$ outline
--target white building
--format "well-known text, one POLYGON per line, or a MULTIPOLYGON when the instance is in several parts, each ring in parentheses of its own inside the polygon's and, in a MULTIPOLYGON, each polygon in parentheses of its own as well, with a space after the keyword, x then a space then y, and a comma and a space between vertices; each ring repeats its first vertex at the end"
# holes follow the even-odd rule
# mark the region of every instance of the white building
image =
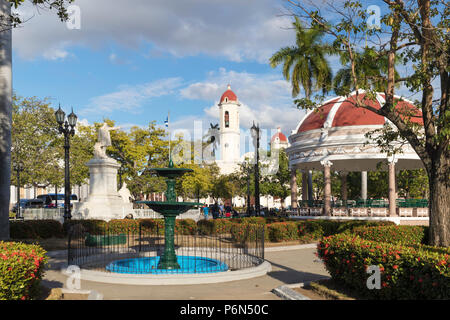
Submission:
MULTIPOLYGON (((219 158, 215 160, 220 169, 221 174, 229 174, 234 172, 239 169, 239 163, 243 162, 246 158, 250 159, 254 157, 254 152, 248 152, 241 155, 241 142, 246 140, 241 140, 240 115, 240 103, 236 94, 231 89, 229 84, 227 89, 222 95, 218 104, 219 118, 219 128, 220 142, 219 146, 220 154, 219 158)), ((276 133, 271 137, 270 148, 272 150, 283 148, 287 148, 289 145, 287 137, 281 131, 281 127, 278 127, 276 133)), ((260 206, 271 208, 276 207, 281 207, 281 203, 279 199, 275 199, 270 196, 260 196, 260 206)), ((243 208, 246 204, 246 199, 242 197, 234 197, 231 201, 234 206, 243 208)), ((290 205, 290 196, 284 201, 284 206, 290 205)), ((211 198, 202 200, 207 203, 213 203, 211 198)), ((229 204, 230 200, 228 200, 224 203, 229 204)), ((250 136, 249 143, 252 143, 250 136)), ((252 203, 255 201, 252 198, 252 203)))

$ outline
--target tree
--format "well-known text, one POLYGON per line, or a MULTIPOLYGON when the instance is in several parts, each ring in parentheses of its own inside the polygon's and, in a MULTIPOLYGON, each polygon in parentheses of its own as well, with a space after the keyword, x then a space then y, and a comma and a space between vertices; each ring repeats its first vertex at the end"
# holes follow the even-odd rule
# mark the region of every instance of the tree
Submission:
MULTIPOLYGON (((11 29, 21 24, 21 19, 18 13, 11 14, 11 6, 17 8, 25 1, 21 0, 0 0, 0 22, 1 26, 0 35, 0 115, 0 240, 5 240, 9 239, 9 207, 10 195, 11 173, 10 169, 11 163, 11 138, 12 116, 12 45, 11 29)), ((62 22, 68 18, 65 4, 73 2, 73 0, 30 0, 34 5, 45 6, 56 11, 62 22)))
POLYGON ((450 41, 449 28, 450 6, 444 1, 419 0, 415 1, 393 0, 382 0, 384 13, 380 18, 380 23, 374 28, 366 22, 373 16, 373 12, 367 12, 361 1, 352 1, 348 0, 341 2, 325 1, 321 7, 312 1, 288 1, 296 11, 296 16, 313 27, 320 27, 341 54, 347 53, 351 70, 351 85, 347 88, 339 88, 346 94, 360 89, 361 77, 357 70, 363 67, 357 57, 361 50, 362 44, 365 38, 373 54, 372 58, 374 65, 387 56, 387 71, 376 76, 377 82, 382 84, 385 101, 379 110, 371 106, 377 87, 370 82, 366 84, 364 99, 360 94, 352 102, 357 107, 367 109, 390 120, 397 129, 397 134, 385 135, 386 145, 395 140, 406 140, 420 157, 427 173, 429 182, 429 205, 430 219, 429 238, 430 244, 438 246, 450 246, 450 80, 450 41), (402 101, 396 97, 396 87, 399 83, 412 95, 417 94, 421 96, 415 103, 418 110, 402 110, 396 106, 402 101), (400 77, 396 77, 395 66, 397 61, 408 66, 400 77), (418 125, 411 120, 419 116, 423 121, 423 126, 418 125), (332 21, 326 17, 334 17, 332 21))
POLYGON ((300 84, 305 92, 306 99, 310 99, 312 92, 316 90, 321 90, 327 92, 331 84, 331 69, 324 55, 333 53, 332 47, 322 43, 321 39, 324 34, 320 27, 317 27, 306 30, 302 25, 298 18, 292 23, 296 33, 296 46, 282 48, 273 55, 270 59, 270 65, 274 68, 283 63, 283 75, 287 81, 291 80, 292 88, 292 96, 295 97, 300 93, 300 84))
POLYGON ((261 186, 261 193, 269 195, 275 198, 275 197, 280 198, 282 208, 284 207, 284 203, 285 199, 289 196, 291 192, 290 187, 290 173, 288 159, 287 155, 284 149, 280 149, 278 153, 278 169, 276 173, 272 175, 268 175, 264 177, 261 186))
MULTIPOLYGON (((167 166, 168 152, 168 141, 163 140, 167 134, 165 130, 157 127, 154 121, 145 128, 133 126, 128 133, 122 130, 115 130, 111 131, 111 145, 107 149, 107 154, 116 160, 121 164, 121 175, 132 195, 136 200, 141 194, 146 196, 151 193, 164 191, 166 187, 164 179, 156 176, 148 169, 167 166)), ((114 121, 108 120, 104 120, 111 126, 115 126, 114 121)), ((102 124, 96 124, 97 127, 102 124)))
MULTIPOLYGON (((11 152, 11 169, 16 163, 21 163, 23 168, 21 175, 21 186, 27 185, 36 187, 48 184, 48 180, 60 180, 56 169, 60 160, 58 147, 55 142, 58 135, 57 125, 54 114, 54 109, 50 107, 46 99, 41 100, 35 97, 29 98, 24 98, 14 95, 13 98, 11 152)), ((12 176, 12 183, 16 185, 15 176, 12 176)))
POLYGON ((190 164, 182 166, 185 168, 193 169, 193 172, 184 174, 180 180, 180 194, 187 198, 195 199, 199 202, 201 198, 207 197, 211 190, 213 186, 213 171, 210 165, 199 166, 198 164, 190 164))

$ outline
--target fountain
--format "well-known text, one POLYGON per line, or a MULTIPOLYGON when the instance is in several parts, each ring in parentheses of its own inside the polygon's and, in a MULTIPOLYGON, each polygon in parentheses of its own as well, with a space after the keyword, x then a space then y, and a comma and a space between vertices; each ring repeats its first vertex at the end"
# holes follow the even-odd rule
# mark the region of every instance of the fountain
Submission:
POLYGON ((177 256, 175 252, 174 239, 174 233, 176 216, 185 212, 192 208, 202 204, 195 202, 177 202, 175 189, 176 179, 188 172, 192 172, 192 169, 182 168, 175 168, 170 158, 168 168, 151 168, 158 176, 166 178, 167 189, 166 190, 166 201, 139 201, 136 203, 142 203, 164 216, 165 228, 164 236, 165 240, 164 250, 161 257, 142 258, 138 258, 114 261, 105 268, 109 271, 120 273, 153 273, 157 274, 164 273, 207 273, 229 270, 227 265, 215 259, 193 256, 177 256))
POLYGON ((177 260, 174 247, 174 232, 176 216, 187 211, 197 205, 201 205, 201 203, 191 202, 177 202, 177 199, 175 189, 176 179, 188 172, 192 172, 192 169, 182 168, 175 168, 171 159, 169 159, 169 168, 154 168, 150 170, 154 171, 159 177, 165 177, 167 186, 166 195, 166 201, 140 201, 137 203, 143 203, 155 211, 164 216, 165 228, 165 245, 164 252, 162 255, 158 264, 158 269, 180 269, 180 266, 177 260))

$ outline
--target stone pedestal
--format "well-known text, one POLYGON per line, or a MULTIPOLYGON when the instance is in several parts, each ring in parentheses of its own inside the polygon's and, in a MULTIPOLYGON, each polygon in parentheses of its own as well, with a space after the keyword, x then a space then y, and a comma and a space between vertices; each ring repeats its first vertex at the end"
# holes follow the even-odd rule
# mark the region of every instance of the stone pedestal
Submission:
POLYGON ((86 201, 74 204, 73 219, 99 219, 108 221, 112 219, 122 219, 127 215, 133 212, 132 203, 126 203, 117 190, 117 173, 120 166, 114 159, 108 158, 94 158, 86 164, 89 168, 90 174, 90 187, 89 194, 86 201))

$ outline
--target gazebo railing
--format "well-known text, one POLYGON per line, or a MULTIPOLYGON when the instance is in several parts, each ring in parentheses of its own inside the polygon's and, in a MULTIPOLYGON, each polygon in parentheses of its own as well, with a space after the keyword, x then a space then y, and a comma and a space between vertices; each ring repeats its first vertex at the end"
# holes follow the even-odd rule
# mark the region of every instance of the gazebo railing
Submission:
MULTIPOLYGON (((392 215, 389 211, 389 204, 388 200, 382 199, 360 199, 356 200, 349 200, 345 203, 341 200, 331 201, 331 216, 338 216, 371 217, 385 217, 389 216, 412 217, 427 217, 429 216, 427 199, 397 199, 396 202, 397 211, 392 215)), ((306 216, 320 216, 324 215, 323 210, 323 203, 321 200, 305 201, 300 200, 298 209, 295 215, 306 216)))

